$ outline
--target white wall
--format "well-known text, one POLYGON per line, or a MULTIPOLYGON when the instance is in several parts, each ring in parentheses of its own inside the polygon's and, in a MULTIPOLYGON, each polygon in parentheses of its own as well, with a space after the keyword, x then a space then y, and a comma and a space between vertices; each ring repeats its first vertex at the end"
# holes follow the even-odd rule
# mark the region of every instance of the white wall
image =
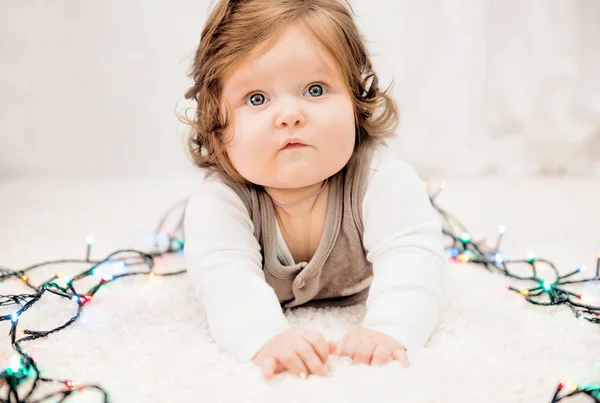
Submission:
MULTIPOLYGON (((384 86, 395 78, 395 95, 403 113, 398 146, 424 176, 465 177, 485 175, 600 175, 600 0, 353 0, 353 4, 384 86)), ((124 176, 185 174, 193 170, 184 153, 183 126, 175 119, 175 108, 184 108, 183 95, 191 81, 185 76, 209 6, 208 0, 101 0, 0 0, 0 175, 21 176, 58 175, 107 175, 124 176)))

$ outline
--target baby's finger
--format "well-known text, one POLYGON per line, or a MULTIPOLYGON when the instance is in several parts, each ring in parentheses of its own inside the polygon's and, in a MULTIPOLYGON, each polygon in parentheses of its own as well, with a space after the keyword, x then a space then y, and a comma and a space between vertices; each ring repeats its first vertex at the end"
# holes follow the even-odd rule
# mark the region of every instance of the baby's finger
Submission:
POLYGON ((334 342, 328 342, 329 350, 329 354, 337 354, 338 344, 334 342))
POLYGON ((338 347, 338 355, 354 358, 355 352, 357 348, 363 340, 359 337, 355 336, 346 338, 345 342, 338 347))
POLYGON ((316 332, 308 331, 302 335, 302 338, 313 347, 314 351, 317 353, 321 360, 321 362, 325 363, 329 354, 329 346, 327 342, 320 333, 316 332))
POLYGON ((379 344, 375 349, 372 356, 371 365, 382 365, 387 363, 392 357, 393 349, 387 345, 383 344, 379 344))
POLYGON ((350 339, 351 340, 352 339, 354 334, 353 331, 348 331, 337 344, 337 348, 335 353, 338 355, 343 356, 347 345, 350 339))
POLYGON ((399 361, 406 369, 409 365, 408 357, 406 351, 403 349, 398 349, 394 351, 393 356, 394 359, 399 361))
POLYGON ((276 361, 275 357, 269 357, 271 358, 267 358, 263 364, 263 374, 266 379, 271 379, 275 374, 276 361))
POLYGON ((313 347, 310 343, 303 339, 302 339, 300 343, 296 346, 296 350, 298 354, 303 361, 309 371, 305 375, 312 374, 323 376, 327 375, 325 368, 321 359, 313 347))
POLYGON ((281 373, 285 371, 287 369, 281 364, 283 363, 279 362, 275 357, 275 366, 274 375, 280 374, 281 373))
POLYGON ((308 369, 305 365, 303 361, 294 348, 289 348, 277 358, 285 368, 290 372, 296 375, 301 376, 301 374, 309 375, 308 369))
POLYGON ((361 344, 357 347, 354 356, 353 362, 356 364, 362 363, 368 365, 371 361, 374 351, 378 344, 377 339, 366 339, 368 340, 363 340, 361 344))

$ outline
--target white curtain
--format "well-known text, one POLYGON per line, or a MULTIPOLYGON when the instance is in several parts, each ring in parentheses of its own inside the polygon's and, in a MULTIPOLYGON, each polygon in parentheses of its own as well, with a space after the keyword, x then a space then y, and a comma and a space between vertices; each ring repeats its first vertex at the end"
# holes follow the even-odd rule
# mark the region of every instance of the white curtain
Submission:
MULTIPOLYGON (((438 176, 523 175, 600 175, 600 0, 475 0, 469 1, 435 0, 421 2, 401 1, 394 6, 400 29, 395 38, 378 37, 376 42, 385 44, 381 51, 388 51, 391 41, 397 41, 395 63, 386 72, 395 78, 395 94, 400 104, 403 117, 400 130, 403 153, 418 165, 425 174, 438 176)), ((360 12, 367 18, 366 8, 360 12)), ((380 65, 386 61, 378 59, 380 65)))

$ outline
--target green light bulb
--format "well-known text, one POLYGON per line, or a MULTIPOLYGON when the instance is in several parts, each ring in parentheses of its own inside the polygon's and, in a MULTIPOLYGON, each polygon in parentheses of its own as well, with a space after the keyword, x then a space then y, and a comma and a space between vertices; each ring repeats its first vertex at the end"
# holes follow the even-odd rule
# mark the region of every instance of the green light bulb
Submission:
POLYGON ((535 257, 535 253, 533 252, 529 252, 527 262, 531 263, 535 262, 536 258, 535 257))
POLYGON ((463 243, 467 243, 470 242, 471 238, 471 235, 469 233, 465 232, 464 231, 460 238, 463 243))
POLYGON ((544 280, 543 285, 545 291, 549 291, 552 287, 552 284, 550 282, 546 281, 545 282, 544 280))

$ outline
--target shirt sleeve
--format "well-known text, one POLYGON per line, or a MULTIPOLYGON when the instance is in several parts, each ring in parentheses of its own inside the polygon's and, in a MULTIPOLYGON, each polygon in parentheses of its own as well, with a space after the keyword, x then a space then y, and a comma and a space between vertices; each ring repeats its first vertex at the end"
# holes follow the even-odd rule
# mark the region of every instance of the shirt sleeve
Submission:
POLYGON ((285 317, 275 293, 265 280, 259 244, 254 235, 254 228, 248 212, 240 197, 227 185, 213 176, 202 179, 187 203, 184 225, 185 231, 185 241, 184 252, 188 275, 191 281, 196 296, 201 302, 205 311, 209 329, 215 341, 225 350, 241 362, 249 362, 260 349, 274 336, 290 327, 285 317))
POLYGON ((363 324, 365 328, 376 330, 393 337, 408 350, 422 348, 431 336, 439 320, 444 279, 447 265, 444 254, 440 219, 433 208, 421 181, 412 166, 401 158, 393 157, 388 150, 374 155, 370 176, 362 206, 364 227, 363 244, 367 253, 367 258, 373 265, 374 274, 367 302, 367 311, 363 324))

